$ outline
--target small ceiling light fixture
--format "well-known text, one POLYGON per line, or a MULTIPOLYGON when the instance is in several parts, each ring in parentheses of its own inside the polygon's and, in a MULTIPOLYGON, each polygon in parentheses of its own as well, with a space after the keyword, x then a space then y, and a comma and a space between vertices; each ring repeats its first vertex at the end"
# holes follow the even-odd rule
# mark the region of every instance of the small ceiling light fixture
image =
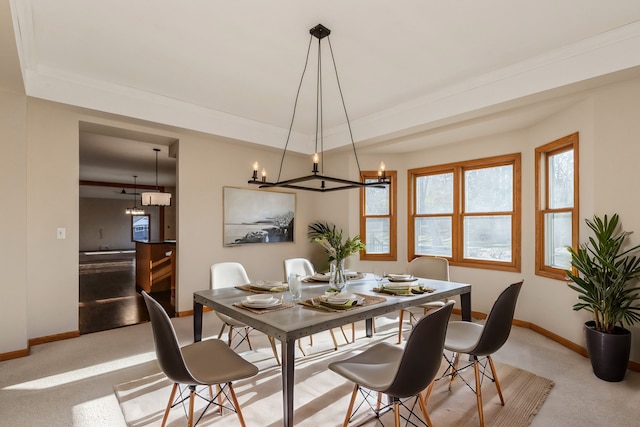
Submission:
MULTIPOLYGON (((132 215, 144 215, 145 213, 143 209, 137 207, 136 204, 136 198, 137 192, 136 188, 137 182, 137 175, 134 175, 134 189, 133 193, 134 201, 134 206, 126 209, 125 214, 132 215)), ((126 193, 124 189, 121 192, 126 193)))
POLYGON ((321 57, 322 39, 326 38, 328 43, 335 72, 337 87, 340 95, 356 163, 360 176, 360 167, 352 132, 338 76, 337 70, 329 37, 331 30, 319 24, 309 30, 311 35, 304 68, 295 101, 294 108, 284 149, 282 154, 278 176, 276 182, 267 181, 266 172, 263 167, 260 178, 258 176, 259 166, 258 162, 254 162, 252 178, 247 183, 257 185, 261 188, 280 187, 321 192, 333 191, 353 188, 368 187, 384 188, 389 182, 385 172, 383 163, 378 173, 378 180, 368 183, 324 175, 324 146, 322 124, 323 109, 322 94, 322 70, 321 57), (316 103, 316 119, 315 152, 312 158, 313 165, 311 170, 312 174, 302 177, 284 180, 280 180, 285 156, 290 139, 298 101, 307 66, 312 43, 314 37, 318 38, 318 57, 316 87, 317 94, 316 103))
POLYGON ((156 192, 143 192, 141 196, 143 206, 171 206, 171 193, 161 192, 158 185, 158 153, 162 150, 154 148, 156 155, 155 165, 156 183, 156 192))

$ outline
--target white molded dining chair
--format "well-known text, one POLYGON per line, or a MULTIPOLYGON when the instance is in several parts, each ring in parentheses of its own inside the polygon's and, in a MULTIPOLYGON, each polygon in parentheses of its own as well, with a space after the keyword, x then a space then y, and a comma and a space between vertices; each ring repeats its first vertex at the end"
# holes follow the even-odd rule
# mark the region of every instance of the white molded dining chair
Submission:
POLYGON ((315 269, 312 263, 308 259, 304 258, 293 258, 284 260, 285 281, 288 281, 290 274, 298 274, 302 276, 313 276, 315 273, 315 269))
MULTIPOLYGON (((235 262, 223 262, 214 264, 210 267, 211 273, 211 289, 218 289, 249 284, 250 280, 242 264, 235 262)), ((251 328, 245 324, 221 313, 215 312, 223 323, 218 336, 219 340, 227 326, 229 328, 228 337, 228 344, 231 348, 234 331, 240 336, 241 340, 234 348, 237 348, 245 339, 250 349, 252 348, 249 336, 251 328), (244 334, 237 331, 239 329, 243 330, 244 334)), ((274 338, 269 335, 269 341, 275 358, 278 364, 281 364, 277 352, 274 338)))
MULTIPOLYGON (((449 281, 449 264, 447 259, 439 257, 428 257, 424 256, 413 259, 409 264, 407 272, 415 277, 438 280, 449 281)), ((417 314, 411 311, 417 309, 422 311, 421 315, 426 315, 429 311, 443 306, 446 301, 433 301, 400 310, 399 320, 398 341, 399 345, 402 341, 404 314, 408 314, 410 323, 413 324, 417 318, 417 314)))

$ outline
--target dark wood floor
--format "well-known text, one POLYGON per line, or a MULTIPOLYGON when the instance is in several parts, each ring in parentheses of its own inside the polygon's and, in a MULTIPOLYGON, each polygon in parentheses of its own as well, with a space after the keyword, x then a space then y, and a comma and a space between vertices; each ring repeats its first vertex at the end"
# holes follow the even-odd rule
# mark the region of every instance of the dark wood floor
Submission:
MULTIPOLYGON (((148 314, 141 295, 135 284, 135 253, 114 254, 85 256, 81 254, 79 268, 79 328, 80 334, 84 334, 131 325, 148 321, 148 314)), ((153 293, 153 297, 160 302, 171 317, 175 316, 174 297, 171 291, 153 293)))

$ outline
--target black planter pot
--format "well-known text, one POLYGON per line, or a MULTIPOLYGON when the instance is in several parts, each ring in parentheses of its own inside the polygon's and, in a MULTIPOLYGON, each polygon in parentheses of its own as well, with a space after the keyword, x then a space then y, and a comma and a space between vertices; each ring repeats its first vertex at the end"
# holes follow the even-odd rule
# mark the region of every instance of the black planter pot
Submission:
POLYGON ((626 372, 630 354, 631 344, 631 331, 620 327, 615 327, 614 332, 609 334, 594 330, 595 321, 590 321, 585 323, 585 331, 587 348, 591 362, 594 374, 600 379, 611 382, 615 382, 622 381, 626 372))

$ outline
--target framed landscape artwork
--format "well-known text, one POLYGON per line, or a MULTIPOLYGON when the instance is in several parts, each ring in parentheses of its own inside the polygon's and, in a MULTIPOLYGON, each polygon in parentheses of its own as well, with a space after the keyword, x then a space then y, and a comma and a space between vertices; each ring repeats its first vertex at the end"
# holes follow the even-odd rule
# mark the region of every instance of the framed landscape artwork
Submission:
POLYGON ((224 225, 223 236, 223 246, 233 246, 245 244, 286 242, 294 242, 295 193, 255 190, 231 187, 223 187, 223 221, 224 225))

